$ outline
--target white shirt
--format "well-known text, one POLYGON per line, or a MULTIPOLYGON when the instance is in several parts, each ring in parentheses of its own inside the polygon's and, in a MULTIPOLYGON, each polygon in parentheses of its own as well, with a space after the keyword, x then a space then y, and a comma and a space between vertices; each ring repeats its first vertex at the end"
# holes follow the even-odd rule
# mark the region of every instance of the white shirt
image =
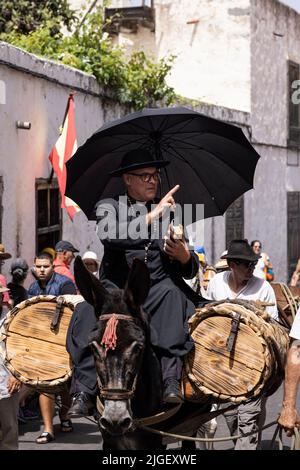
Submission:
POLYGON ((216 301, 228 299, 260 300, 260 301, 274 304, 274 306, 267 306, 266 310, 273 319, 278 320, 278 315, 276 299, 274 291, 268 282, 253 276, 241 290, 236 293, 231 290, 229 286, 229 281, 230 271, 227 271, 216 274, 210 281, 205 296, 207 299, 216 301))
POLYGON ((261 253, 261 258, 259 258, 254 270, 253 275, 261 279, 266 279, 265 269, 266 263, 270 262, 270 260, 267 254, 265 253, 261 253))
POLYGON ((300 340, 300 306, 299 308, 294 319, 290 333, 289 332, 290 337, 294 338, 295 339, 300 340))

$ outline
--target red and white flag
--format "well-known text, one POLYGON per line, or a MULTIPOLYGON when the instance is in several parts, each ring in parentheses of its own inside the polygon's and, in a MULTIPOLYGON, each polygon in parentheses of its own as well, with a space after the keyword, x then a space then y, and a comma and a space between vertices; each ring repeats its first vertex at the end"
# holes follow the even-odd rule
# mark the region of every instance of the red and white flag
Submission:
POLYGON ((52 149, 49 158, 57 178, 62 200, 61 207, 66 209, 72 221, 74 216, 80 209, 76 203, 69 198, 65 196, 66 182, 67 173, 66 170, 66 163, 77 150, 77 143, 75 123, 75 107, 73 94, 70 94, 69 97, 64 119, 61 130, 61 133, 55 145, 52 149))

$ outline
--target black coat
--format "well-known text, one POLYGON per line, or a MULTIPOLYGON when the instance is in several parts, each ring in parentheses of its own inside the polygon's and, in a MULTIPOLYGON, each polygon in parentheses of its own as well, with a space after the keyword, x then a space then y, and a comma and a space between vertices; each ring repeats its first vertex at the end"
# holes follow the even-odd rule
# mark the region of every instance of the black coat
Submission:
MULTIPOLYGON (((185 266, 177 261, 171 261, 163 250, 163 233, 160 238, 153 240, 148 251, 147 267, 150 273, 151 285, 148 297, 143 307, 151 316, 151 339, 153 346, 157 347, 163 355, 182 356, 192 349, 193 343, 188 330, 187 320, 195 311, 195 307, 202 299, 184 282, 183 277, 190 280, 197 274, 199 267, 198 257, 191 250, 191 259, 185 266)), ((118 200, 112 199, 100 200, 97 210, 97 217, 98 235, 104 246, 104 253, 100 270, 100 279, 106 288, 124 288, 133 259, 138 258, 144 261, 145 255, 145 247, 151 241, 150 236, 136 239, 128 235, 128 226, 133 221, 138 225, 139 218, 137 214, 129 214, 120 224, 120 209, 127 211, 124 200, 120 205, 118 200), (105 226, 114 232, 116 236, 103 237, 103 230, 105 226)), ((161 230, 161 220, 158 225, 161 230)), ((145 216, 140 216, 142 221, 145 216)))

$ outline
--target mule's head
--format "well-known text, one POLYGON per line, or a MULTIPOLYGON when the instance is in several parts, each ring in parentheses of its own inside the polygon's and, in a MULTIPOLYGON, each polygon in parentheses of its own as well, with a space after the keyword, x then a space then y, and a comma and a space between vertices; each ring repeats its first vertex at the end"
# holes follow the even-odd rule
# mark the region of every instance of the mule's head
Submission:
POLYGON ((131 429, 133 420, 130 401, 133 395, 137 378, 141 364, 146 342, 146 318, 141 306, 147 297, 150 285, 150 279, 148 269, 142 261, 135 259, 133 264, 124 290, 117 290, 107 291, 96 277, 86 269, 79 256, 75 261, 74 270, 76 283, 85 300, 93 306, 98 320, 97 328, 91 335, 91 346, 93 350, 100 389, 100 395, 104 402, 104 411, 100 420, 100 425, 103 431, 113 435, 122 435, 131 429))

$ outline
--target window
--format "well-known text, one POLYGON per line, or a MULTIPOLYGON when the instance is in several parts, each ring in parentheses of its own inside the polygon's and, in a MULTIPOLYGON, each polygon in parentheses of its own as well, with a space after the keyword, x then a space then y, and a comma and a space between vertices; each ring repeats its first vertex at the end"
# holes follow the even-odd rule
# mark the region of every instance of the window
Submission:
POLYGON ((107 22, 106 29, 110 34, 119 34, 122 27, 128 32, 137 33, 139 25, 149 28, 153 32, 155 29, 155 18, 153 0, 114 0, 109 3, 109 8, 105 7, 105 21, 107 22))
POLYGON ((54 248, 55 244, 61 239, 61 219, 60 198, 60 194, 56 180, 54 180, 50 183, 45 179, 38 179, 36 182, 36 253, 40 252, 43 248, 48 247, 54 248))
POLYGON ((288 141, 288 147, 295 148, 300 148, 300 91, 299 93, 300 85, 300 65, 290 61, 288 64, 288 83, 289 91, 288 89, 289 109, 289 118, 288 141))
POLYGON ((292 275, 296 267, 297 261, 300 256, 300 192, 287 192, 287 225, 288 247, 287 246, 288 254, 288 281, 290 281, 292 275))
POLYGON ((241 196, 227 209, 226 214, 226 249, 228 249, 229 244, 231 240, 236 239, 244 239, 244 198, 245 197, 241 196))

